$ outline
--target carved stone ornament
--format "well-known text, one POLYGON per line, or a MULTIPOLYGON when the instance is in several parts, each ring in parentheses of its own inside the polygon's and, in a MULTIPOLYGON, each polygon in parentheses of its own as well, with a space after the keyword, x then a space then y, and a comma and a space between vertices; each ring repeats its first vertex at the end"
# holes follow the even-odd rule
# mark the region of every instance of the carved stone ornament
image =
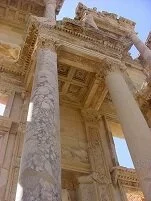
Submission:
POLYGON ((105 58, 105 59, 102 60, 102 64, 97 70, 97 78, 104 79, 109 73, 114 72, 119 72, 119 73, 126 70, 126 66, 122 63, 117 62, 113 60, 110 60, 105 58))
POLYGON ((136 171, 133 169, 126 168, 122 167, 118 166, 120 167, 114 167, 111 172, 112 176, 113 183, 116 184, 120 181, 120 183, 124 184, 124 185, 136 187, 138 188, 139 184, 138 177, 137 179, 136 171))
POLYGON ((41 36, 38 38, 37 48, 39 49, 40 48, 52 49, 51 50, 56 52, 61 45, 62 44, 58 41, 53 39, 54 38, 47 37, 43 35, 39 35, 41 36))
POLYGON ((86 121, 91 122, 96 122, 100 120, 101 116, 100 114, 99 116, 99 114, 96 110, 92 109, 84 109, 81 111, 82 115, 86 121))
POLYGON ((107 177, 105 174, 102 174, 98 172, 93 172, 92 177, 92 179, 100 184, 102 184, 107 185, 111 183, 111 182, 107 177))

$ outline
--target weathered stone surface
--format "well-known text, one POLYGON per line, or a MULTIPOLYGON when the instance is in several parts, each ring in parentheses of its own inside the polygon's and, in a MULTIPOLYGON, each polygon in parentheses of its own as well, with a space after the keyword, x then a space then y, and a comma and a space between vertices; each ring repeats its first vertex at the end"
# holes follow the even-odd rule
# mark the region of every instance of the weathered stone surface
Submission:
MULTIPOLYGON (((117 171, 117 175, 111 179, 110 171, 118 164, 111 132, 108 126, 108 120, 114 123, 115 128, 119 121, 105 82, 105 76, 113 72, 110 64, 106 72, 104 62, 110 61, 114 63, 119 63, 126 64, 125 73, 128 79, 128 85, 131 85, 130 90, 134 93, 139 90, 146 77, 143 71, 143 66, 139 59, 133 60, 128 52, 133 43, 131 38, 127 36, 127 31, 133 32, 136 24, 130 20, 120 17, 113 13, 103 11, 99 13, 96 8, 90 9, 80 3, 77 8, 75 20, 66 18, 56 23, 55 15, 59 12, 64 0, 58 0, 32 1, 14 0, 2 0, 0 3, 1 26, 0 31, 0 38, 1 42, 0 52, 2 56, 0 60, 0 93, 8 95, 9 100, 5 112, 8 118, 0 118, 0 201, 10 201, 15 200, 16 187, 18 183, 18 188, 21 194, 17 194, 19 201, 39 201, 61 201, 60 169, 62 168, 62 200, 78 201, 82 200, 125 201, 133 199, 144 199, 139 194, 140 190, 137 176, 134 170, 128 169, 124 171, 117 171), (28 105, 29 100, 22 106, 23 101, 20 96, 27 93, 31 96, 30 112, 28 118, 27 131, 23 153, 19 182, 18 182, 18 174, 20 166, 28 105), (60 105, 61 114, 58 114, 58 83, 59 81, 60 105), (14 127, 12 130, 12 122, 10 119, 19 123, 18 132, 14 127), (29 17, 29 13, 34 14, 27 25, 27 29, 25 32, 25 25, 29 17), (61 122, 61 143, 59 135, 59 118, 61 122), (57 53, 53 48, 52 40, 55 44, 57 53), (61 163, 60 160, 60 145, 62 150, 61 163), (43 49, 37 49, 45 42, 43 49), (40 36, 42 43, 37 43, 40 36), (80 194, 79 198, 77 195, 77 189, 80 194), (24 45, 20 46, 25 38, 24 45), (86 112, 81 115, 81 110, 86 112), (131 192, 126 190, 131 188, 131 192), (45 9, 45 17, 43 14, 45 9)), ((147 111, 150 106, 151 94, 149 86, 144 99, 143 99, 147 114, 147 118, 151 118, 151 113, 147 111)), ((134 138, 130 135, 132 142, 138 142, 138 135, 134 138)), ((116 96, 118 101, 123 91, 116 96)), ((144 47, 138 41, 141 51, 144 47)), ((141 142, 142 143, 144 139, 145 133, 142 134, 143 138, 141 142)), ((143 145, 138 152, 144 150, 143 145)), ((113 66, 119 71, 119 66, 113 66)), ((120 81, 118 86, 122 86, 120 81)))
POLYGON ((20 173, 20 177, 18 185, 18 189, 16 199, 19 200, 29 201, 36 200, 43 201, 50 200, 61 201, 61 195, 60 166, 61 168, 60 159, 60 144, 59 121, 59 103, 58 92, 57 69, 57 58, 56 54, 53 50, 45 49, 39 49, 37 56, 37 65, 35 75, 35 79, 32 93, 30 103, 28 116, 27 121, 27 126, 22 157, 20 173), (22 190, 22 194, 19 193, 19 188, 23 189, 22 190))
POLYGON ((147 201, 151 201, 151 196, 150 192, 151 184, 150 179, 151 181, 151 174, 150 170, 151 166, 150 162, 151 160, 150 150, 151 134, 150 130, 136 102, 128 88, 124 79, 121 74, 122 73, 115 72, 111 72, 107 75, 106 80, 106 82, 114 104, 118 114, 119 120, 123 129, 124 135, 130 151, 133 161, 135 167, 139 178, 140 184, 144 194, 147 201))

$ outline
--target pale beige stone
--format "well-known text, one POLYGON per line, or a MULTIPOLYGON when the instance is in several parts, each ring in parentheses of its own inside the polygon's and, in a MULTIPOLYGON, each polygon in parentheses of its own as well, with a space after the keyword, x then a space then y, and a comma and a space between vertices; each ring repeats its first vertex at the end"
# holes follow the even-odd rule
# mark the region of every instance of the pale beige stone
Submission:
MULTIPOLYGON (((27 193, 22 200, 51 201, 61 200, 80 201, 101 201, 125 201, 132 199, 144 199, 138 180, 135 170, 119 167, 113 139, 114 132, 123 137, 120 127, 120 122, 110 95, 105 84, 104 63, 110 60, 114 63, 126 65, 122 70, 130 91, 139 97, 140 106, 143 111, 148 122, 151 118, 149 110, 151 97, 150 85, 140 92, 141 86, 145 80, 148 72, 144 73, 142 64, 138 59, 133 60, 127 51, 130 49, 133 40, 127 37, 127 31, 134 32, 135 23, 116 14, 103 11, 99 13, 95 7, 91 9, 80 3, 77 6, 75 19, 64 19, 56 23, 56 17, 64 1, 60 0, 30 1, 10 1, 0 1, 0 13, 1 17, 0 26, 0 96, 8 97, 5 113, 5 117, 0 117, 0 201, 11 201, 15 199, 17 184, 21 184, 27 193), (33 113, 28 120, 33 120, 34 124, 27 123, 27 114, 29 102, 34 104, 33 113), (57 135, 59 131, 59 121, 61 122, 60 139, 57 135), (60 97, 58 97, 58 83, 60 97), (33 189, 38 182, 37 189, 33 189), (31 13, 37 16, 32 18, 31 13), (62 177, 59 176, 62 169, 62 177), (58 197, 54 197, 54 191, 58 197), (61 189, 64 190, 61 196, 61 189), (19 169, 20 176, 18 181, 19 169), (23 149, 24 139, 25 145, 23 149)), ((138 142, 138 136, 131 136, 132 141, 138 142)), ((145 148, 141 147, 140 151, 142 155, 145 148)), ((109 64, 107 70, 112 71, 109 64)), ((119 94, 115 98, 121 98, 119 94)))
POLYGON ((145 197, 146 200, 149 201, 151 200, 151 196, 150 192, 151 184, 150 180, 151 176, 150 167, 151 158, 150 151, 151 133, 146 121, 145 120, 137 104, 127 86, 121 74, 122 73, 115 72, 111 72, 107 75, 106 82, 114 104, 116 108, 118 116, 119 116, 119 120, 123 129, 124 135, 126 139, 129 148, 133 161, 135 167, 139 177, 141 187, 143 190, 145 197))

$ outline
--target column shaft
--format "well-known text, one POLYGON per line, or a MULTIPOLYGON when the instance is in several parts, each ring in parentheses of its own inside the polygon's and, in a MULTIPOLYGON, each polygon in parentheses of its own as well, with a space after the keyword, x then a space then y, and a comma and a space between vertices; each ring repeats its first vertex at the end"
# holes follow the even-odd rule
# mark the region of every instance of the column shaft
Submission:
POLYGON ((146 201, 151 201, 151 192, 150 194, 151 188, 151 133, 149 128, 139 108, 139 107, 133 97, 123 77, 120 73, 116 72, 111 72, 107 75, 106 79, 106 83, 108 87, 119 118, 119 120, 122 126, 127 144, 128 144, 129 150, 133 160, 140 182, 142 189, 146 199, 146 201))
POLYGON ((136 34, 131 34, 130 36, 132 40, 132 41, 137 49, 140 53, 143 58, 147 63, 147 64, 151 65, 151 50, 138 38, 136 34))
POLYGON ((56 23, 56 0, 44 0, 46 1, 45 6, 46 4, 45 8, 45 12, 44 17, 48 18, 51 22, 52 25, 55 25, 56 23))
POLYGON ((37 62, 34 82, 31 97, 27 121, 27 125, 22 157, 20 171, 19 181, 17 189, 16 201, 61 201, 61 183, 60 174, 61 170, 60 153, 60 146, 59 123, 59 103, 58 88, 57 65, 57 56, 55 50, 45 49, 45 48, 39 50, 37 54, 37 62))

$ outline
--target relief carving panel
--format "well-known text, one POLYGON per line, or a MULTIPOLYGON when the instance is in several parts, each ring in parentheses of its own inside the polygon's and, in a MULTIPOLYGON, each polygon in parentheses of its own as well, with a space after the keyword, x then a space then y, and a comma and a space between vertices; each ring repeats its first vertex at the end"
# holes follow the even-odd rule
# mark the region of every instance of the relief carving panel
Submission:
POLYGON ((88 163, 88 156, 87 152, 83 149, 81 148, 80 150, 77 146, 77 149, 72 147, 70 147, 62 146, 62 158, 68 160, 72 162, 73 161, 81 162, 84 163, 88 163))
MULTIPOLYGON (((87 118, 87 121, 85 121, 86 125, 87 134, 88 144, 88 154, 89 156, 92 169, 92 173, 91 177, 94 183, 95 182, 96 183, 97 193, 98 200, 108 201, 112 201, 113 200, 112 183, 108 166, 107 162, 105 158, 105 155, 103 147, 103 137, 101 134, 101 132, 105 132, 99 128, 100 121, 104 121, 103 120, 101 117, 97 116, 97 113, 89 111, 91 115, 88 115, 92 117, 90 118, 85 117, 86 120, 87 118)), ((105 126, 104 128, 100 128, 102 129, 106 129, 105 126)))

